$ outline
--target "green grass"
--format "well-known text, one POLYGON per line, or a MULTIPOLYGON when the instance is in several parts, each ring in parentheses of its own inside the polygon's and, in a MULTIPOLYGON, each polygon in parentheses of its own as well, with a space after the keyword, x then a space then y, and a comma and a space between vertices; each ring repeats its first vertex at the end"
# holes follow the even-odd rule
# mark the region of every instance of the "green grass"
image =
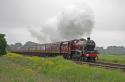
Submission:
POLYGON ((99 60, 97 61, 109 62, 118 63, 125 64, 125 55, 99 55, 99 60))
POLYGON ((86 65, 80 65, 76 64, 71 61, 65 60, 61 57, 50 58, 34 57, 24 56, 12 53, 8 53, 8 54, 2 57, 0 57, 0 82, 125 82, 125 74, 121 72, 118 70, 110 70, 102 68, 92 67, 90 67, 86 65))
POLYGON ((31 68, 30 67, 30 66, 18 64, 17 61, 10 61, 12 60, 5 57, 1 57, 0 60, 0 82, 49 82, 53 79, 51 79, 44 77, 44 75, 40 73, 37 72, 39 71, 36 71, 31 68))

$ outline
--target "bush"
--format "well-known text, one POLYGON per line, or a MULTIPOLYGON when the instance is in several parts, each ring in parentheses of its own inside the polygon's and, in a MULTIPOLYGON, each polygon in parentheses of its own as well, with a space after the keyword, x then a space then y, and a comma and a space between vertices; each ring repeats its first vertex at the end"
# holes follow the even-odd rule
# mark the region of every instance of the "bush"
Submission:
POLYGON ((6 43, 5 35, 4 34, 0 34, 0 55, 5 55, 6 53, 7 41, 6 43))

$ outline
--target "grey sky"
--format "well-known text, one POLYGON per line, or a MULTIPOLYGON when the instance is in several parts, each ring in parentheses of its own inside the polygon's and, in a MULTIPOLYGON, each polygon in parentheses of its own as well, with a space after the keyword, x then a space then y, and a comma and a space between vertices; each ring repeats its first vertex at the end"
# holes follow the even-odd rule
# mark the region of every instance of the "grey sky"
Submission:
POLYGON ((118 45, 121 45, 125 46, 125 22, 125 0, 0 0, 0 32, 6 34, 7 41, 10 43, 20 42, 24 42, 23 43, 30 40, 32 41, 36 41, 37 43, 37 40, 31 36, 28 30, 29 27, 27 26, 31 25, 35 27, 35 28, 39 30, 46 21, 51 18, 58 15, 59 12, 65 7, 72 4, 84 3, 88 4, 93 11, 95 16, 95 26, 92 32, 91 36, 96 42, 98 46, 118 45))

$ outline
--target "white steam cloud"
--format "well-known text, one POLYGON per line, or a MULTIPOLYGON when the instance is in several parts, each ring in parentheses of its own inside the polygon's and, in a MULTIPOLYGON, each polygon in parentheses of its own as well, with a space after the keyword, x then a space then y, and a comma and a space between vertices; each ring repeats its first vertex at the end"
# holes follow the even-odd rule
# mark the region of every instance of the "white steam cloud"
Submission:
POLYGON ((81 6, 71 5, 71 6, 64 8, 64 9, 59 15, 52 18, 48 20, 44 26, 43 25, 41 31, 34 30, 37 28, 33 28, 29 30, 32 36, 36 38, 41 42, 50 42, 64 40, 68 40, 73 39, 80 38, 84 36, 90 36, 92 29, 94 26, 94 18, 92 10, 87 6, 81 6))

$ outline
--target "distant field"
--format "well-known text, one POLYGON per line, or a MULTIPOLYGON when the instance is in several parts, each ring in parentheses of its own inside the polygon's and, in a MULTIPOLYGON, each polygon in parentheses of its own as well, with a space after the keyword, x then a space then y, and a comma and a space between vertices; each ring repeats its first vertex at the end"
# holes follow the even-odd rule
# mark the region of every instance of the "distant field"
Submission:
POLYGON ((71 61, 65 60, 61 57, 50 58, 32 57, 24 56, 16 54, 10 53, 9 52, 6 56, 0 57, 0 82, 125 82, 125 73, 123 73, 118 70, 110 70, 101 68, 91 67, 90 67, 86 65, 80 65, 76 64, 71 61))
POLYGON ((99 55, 99 60, 97 61, 109 62, 118 63, 125 64, 125 55, 99 55))

